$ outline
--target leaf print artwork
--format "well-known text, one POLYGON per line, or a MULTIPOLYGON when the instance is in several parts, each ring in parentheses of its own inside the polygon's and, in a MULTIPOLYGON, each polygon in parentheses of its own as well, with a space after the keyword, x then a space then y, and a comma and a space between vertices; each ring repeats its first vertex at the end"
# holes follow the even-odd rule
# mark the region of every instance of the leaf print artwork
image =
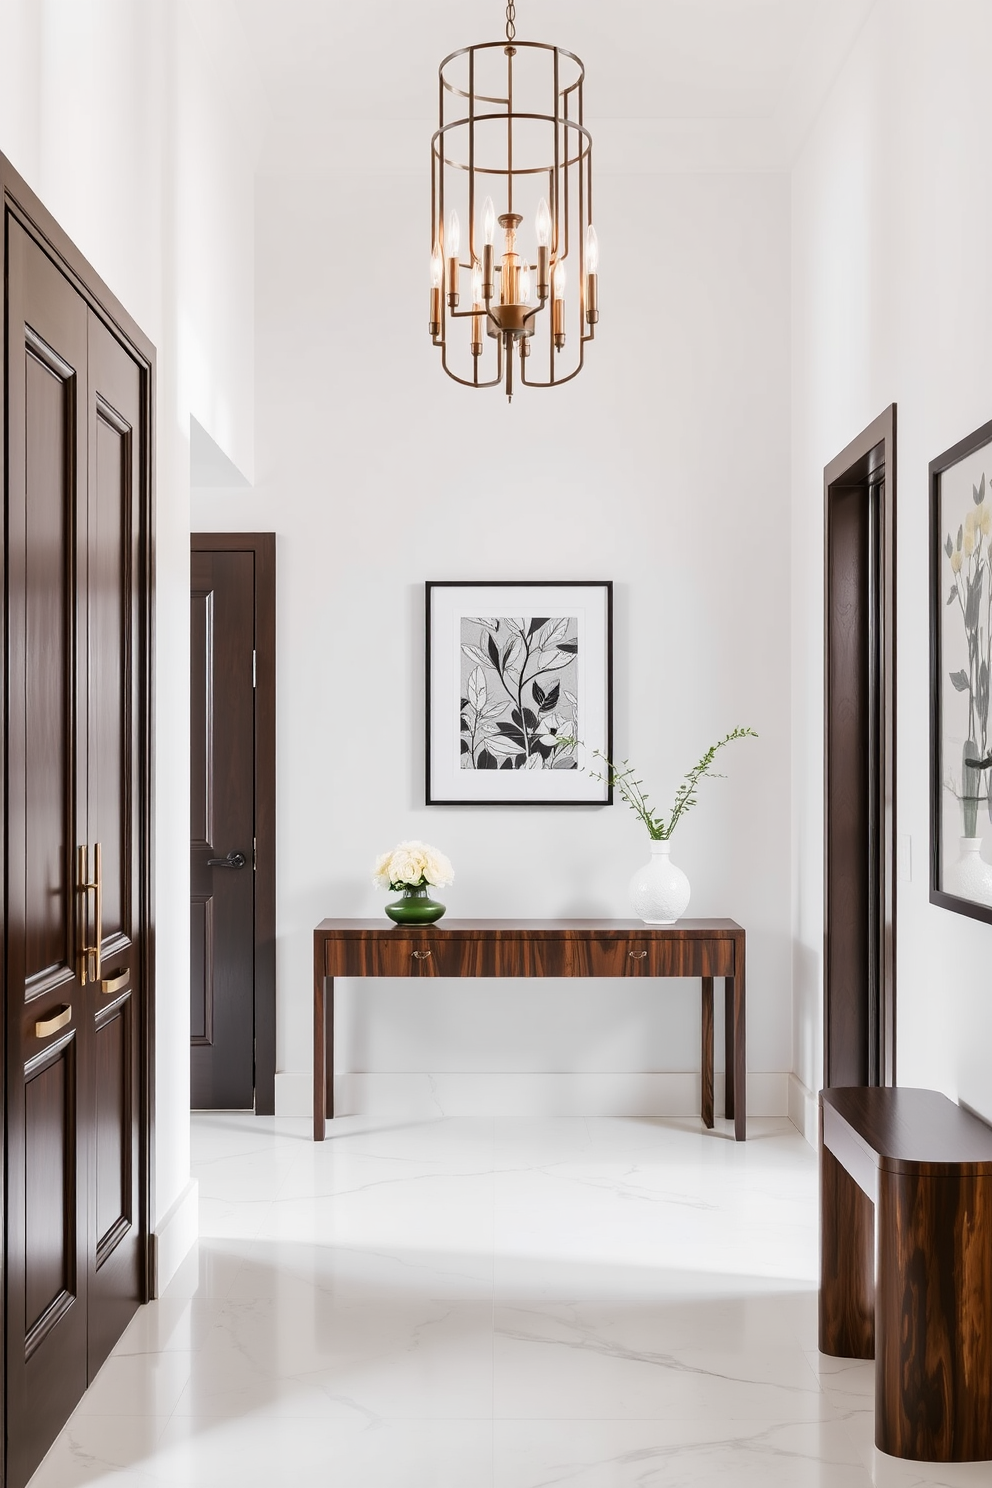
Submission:
POLYGON ((545 616, 537 617, 462 617, 460 624, 461 661, 460 768, 467 770, 577 770, 576 741, 579 734, 578 659, 578 620, 576 616, 545 616))
POLYGON ((950 579, 945 606, 961 615, 968 666, 948 669, 947 678, 956 693, 964 695, 967 703, 967 737, 961 750, 960 792, 956 788, 952 778, 945 783, 962 805, 964 837, 972 839, 976 837, 979 804, 987 800, 992 816, 992 801, 987 782, 987 771, 992 762, 989 751, 989 682, 992 658, 992 501, 988 501, 986 476, 983 471, 979 483, 972 483, 971 501, 963 522, 959 522, 955 532, 947 532, 943 548, 950 579))

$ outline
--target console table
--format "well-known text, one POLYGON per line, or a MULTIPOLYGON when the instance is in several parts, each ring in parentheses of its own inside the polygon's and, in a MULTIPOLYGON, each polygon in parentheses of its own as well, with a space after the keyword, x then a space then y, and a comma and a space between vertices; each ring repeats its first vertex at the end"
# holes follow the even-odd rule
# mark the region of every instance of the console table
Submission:
POLYGON ((426 927, 392 926, 379 920, 324 919, 314 932, 314 1002, 313 1089, 314 1141, 324 1140, 326 1119, 334 1115, 333 1076, 334 978, 339 977, 700 977, 702 990, 701 1113, 705 1126, 714 1126, 713 978, 724 978, 726 1042, 725 1115, 734 1119, 736 1140, 746 1139, 745 931, 731 919, 684 919, 671 926, 650 926, 635 920, 449 920, 426 927))

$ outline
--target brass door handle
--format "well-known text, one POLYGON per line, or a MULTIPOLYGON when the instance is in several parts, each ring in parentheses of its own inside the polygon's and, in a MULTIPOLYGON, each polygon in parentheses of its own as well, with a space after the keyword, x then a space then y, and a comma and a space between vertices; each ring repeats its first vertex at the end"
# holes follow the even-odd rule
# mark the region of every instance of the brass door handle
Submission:
POLYGON ((130 972, 129 967, 116 976, 109 979, 101 979, 100 984, 100 989, 103 994, 110 995, 127 987, 130 981, 130 972))
POLYGON ((88 864, 89 852, 87 845, 79 846, 77 856, 78 890, 83 896, 79 960, 79 975, 82 986, 89 980, 101 980, 102 930, 102 846, 98 842, 94 846, 94 878, 90 881, 88 864), (87 894, 91 891, 95 893, 95 935, 94 944, 88 944, 87 894))
POLYGON ((646 949, 642 949, 638 950, 629 950, 628 953, 629 958, 637 960, 646 958, 648 953, 646 949))
POLYGON ((36 1021, 34 1028, 35 1037, 45 1038, 56 1032, 70 1022, 72 1017, 72 1009, 70 1004, 63 1004, 59 1010, 48 1018, 36 1021))
POLYGON ((421 960, 425 960, 431 957, 432 952, 430 948, 423 950, 414 949, 412 952, 412 956, 416 959, 421 960))

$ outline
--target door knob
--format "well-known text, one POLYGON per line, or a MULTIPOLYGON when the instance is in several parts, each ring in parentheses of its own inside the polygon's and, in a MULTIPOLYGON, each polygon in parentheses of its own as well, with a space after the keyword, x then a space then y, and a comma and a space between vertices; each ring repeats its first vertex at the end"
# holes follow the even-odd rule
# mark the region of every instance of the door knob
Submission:
POLYGON ((214 866, 223 868, 240 869, 245 868, 247 860, 245 855, 238 851, 231 851, 225 858, 212 858, 207 860, 207 866, 214 866))

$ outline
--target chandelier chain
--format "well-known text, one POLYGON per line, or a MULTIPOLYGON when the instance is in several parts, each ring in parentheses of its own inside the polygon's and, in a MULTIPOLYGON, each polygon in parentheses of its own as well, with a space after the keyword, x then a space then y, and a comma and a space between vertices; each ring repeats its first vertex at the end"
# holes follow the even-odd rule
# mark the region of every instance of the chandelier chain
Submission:
POLYGON ((508 42, 512 43, 515 38, 516 33, 515 22, 515 14, 516 8, 514 0, 508 0, 506 11, 506 38, 508 42))

